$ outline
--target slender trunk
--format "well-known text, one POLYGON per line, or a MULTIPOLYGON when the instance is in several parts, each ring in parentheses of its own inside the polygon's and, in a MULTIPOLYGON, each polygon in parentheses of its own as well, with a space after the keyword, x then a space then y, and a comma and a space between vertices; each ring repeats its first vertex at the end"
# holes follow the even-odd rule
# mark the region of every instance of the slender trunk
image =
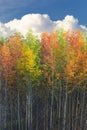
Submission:
MULTIPOLYGON (((57 125, 57 130, 59 130, 59 103, 57 99, 57 118, 58 116, 57 125)), ((59 96, 58 97, 59 99, 59 96)))
POLYGON ((69 95, 68 98, 68 113, 67 111, 68 115, 68 119, 67 128, 70 130, 71 120, 71 95, 69 95))
POLYGON ((12 124, 13 118, 13 112, 12 107, 12 103, 11 94, 10 96, 10 104, 11 102, 10 106, 11 116, 11 130, 13 130, 12 125, 13 127, 13 122, 12 124))
POLYGON ((80 127, 82 130, 83 122, 83 115, 85 102, 85 88, 84 90, 82 99, 81 112, 81 116, 80 123, 80 127))
POLYGON ((32 106, 31 101, 32 103, 31 94, 31 90, 32 92, 31 88, 32 90, 31 86, 32 88, 31 83, 31 77, 30 79, 30 83, 28 80, 28 104, 27 102, 28 108, 27 106, 28 110, 27 109, 28 113, 28 129, 32 129, 31 122, 32 124, 32 106))
POLYGON ((0 130, 1 130, 1 103, 0 105, 0 130))
POLYGON ((62 92, 61 80, 59 82, 59 88, 60 86, 59 93, 59 104, 58 109, 59 107, 59 111, 58 114, 59 112, 58 119, 58 130, 60 130, 60 124, 61 112, 61 90, 62 92))
POLYGON ((5 83, 5 123, 4 127, 6 130, 7 124, 7 78, 6 76, 5 83))
POLYGON ((46 130, 48 130, 48 101, 47 99, 46 108, 46 130))
POLYGON ((21 129, 20 126, 20 101, 19 90, 18 91, 18 129, 20 130, 21 129))
POLYGON ((30 129, 32 130, 32 89, 31 87, 30 96, 30 125, 31 125, 30 129))
POLYGON ((28 108, 27 106, 28 110, 27 108, 28 114, 28 130, 30 127, 30 91, 28 94, 28 108))
POLYGON ((79 89, 78 87, 77 97, 76 101, 77 99, 76 106, 76 110, 75 123, 75 128, 73 129, 77 130, 78 125, 77 127, 78 123, 78 111, 79 99, 79 89))
POLYGON ((21 119, 20 117, 20 122, 21 130, 24 130, 24 119, 22 113, 22 108, 20 112, 21 114, 20 115, 21 119))
POLYGON ((71 98, 72 102, 71 100, 72 104, 71 115, 72 113, 71 120, 71 129, 74 130, 74 123, 73 125, 74 121, 74 118, 73 120, 74 115, 73 117, 75 107, 74 109, 73 96, 73 95, 70 96, 72 96, 71 98))
POLYGON ((36 114, 36 130, 38 130, 38 104, 37 102, 36 114))
POLYGON ((67 98, 68 94, 67 96, 67 91, 66 89, 65 100, 64 107, 64 111, 63 124, 63 130, 65 130, 66 124, 66 112, 67 108, 66 110, 67 106, 67 98))
POLYGON ((27 106, 29 105, 27 105, 28 101, 28 97, 26 93, 26 130, 27 130, 28 124, 28 110, 27 106))
MULTIPOLYGON (((51 94, 51 107, 50 120, 50 130, 53 130, 53 102, 54 90, 54 70, 52 69, 52 81, 51 94)), ((53 68, 54 63, 53 52, 52 53, 52 57, 51 55, 52 59, 52 66, 53 68)))
POLYGON ((53 124, 53 86, 52 88, 51 92, 52 90, 51 95, 51 107, 50 120, 50 130, 52 130, 53 124))
POLYGON ((46 124, 45 120, 46 122, 45 118, 46 120, 46 117, 45 110, 46 112, 45 108, 45 104, 44 106, 44 121, 43 122, 44 130, 46 130, 46 126, 45 128, 46 124))
POLYGON ((84 128, 85 126, 84 130, 87 130, 87 103, 85 107, 85 113, 84 111, 85 117, 84 115, 85 120, 85 124, 84 122, 85 125, 84 128))

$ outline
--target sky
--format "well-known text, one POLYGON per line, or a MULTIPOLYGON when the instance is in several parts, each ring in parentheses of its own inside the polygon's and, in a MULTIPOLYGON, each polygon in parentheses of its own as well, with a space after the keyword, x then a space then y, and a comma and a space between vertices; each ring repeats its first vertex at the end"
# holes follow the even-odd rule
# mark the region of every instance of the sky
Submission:
POLYGON ((3 22, 7 22, 15 18, 21 18, 23 15, 33 13, 48 14, 51 18, 52 20, 56 20, 61 19, 61 20, 67 15, 72 15, 77 18, 78 18, 81 24, 87 25, 86 19, 87 5, 87 0, 0 0, 0 21, 3 22))
POLYGON ((36 34, 36 30, 39 33, 42 31, 45 31, 46 27, 48 30, 48 32, 55 28, 60 26, 60 24, 67 28, 66 25, 70 27, 71 27, 72 31, 76 26, 76 30, 78 26, 78 28, 82 28, 82 30, 86 29, 87 23, 87 19, 86 15, 87 9, 87 0, 0 0, 0 34, 4 33, 2 34, 6 36, 7 36, 7 33, 12 34, 15 30, 17 31, 21 31, 25 34, 27 32, 25 28, 25 32, 24 33, 22 29, 17 29, 19 25, 20 26, 19 28, 23 27, 22 26, 26 28, 29 30, 31 25, 36 34), (37 19, 41 19, 38 21, 40 24, 37 23, 37 24, 33 22, 37 19), (27 26, 25 26, 26 21, 28 21, 27 24, 27 26), (44 17, 45 14, 48 17, 44 17), (25 19, 24 16, 27 16, 25 19), (31 22, 29 21, 31 18, 31 22), (15 27, 14 29, 14 25, 15 23, 15 27), (49 25, 50 22, 50 27, 49 25), (32 15, 33 13, 33 17, 32 15), (15 22, 14 20, 15 18, 15 22), (61 22, 63 23, 60 23, 61 22), (44 27, 41 27, 42 26, 44 27), (40 30, 41 28, 41 31, 40 30))

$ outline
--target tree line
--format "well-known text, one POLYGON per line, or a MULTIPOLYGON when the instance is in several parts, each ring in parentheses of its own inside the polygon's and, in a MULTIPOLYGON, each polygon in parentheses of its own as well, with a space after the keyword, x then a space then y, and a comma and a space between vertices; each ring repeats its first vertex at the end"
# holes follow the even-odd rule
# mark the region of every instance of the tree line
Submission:
POLYGON ((7 38, 1 38, 0 41, 0 130, 86 130, 87 126, 87 34, 82 32, 79 30, 73 32, 67 31, 60 30, 53 32, 49 33, 45 32, 41 34, 40 39, 39 39, 30 31, 25 38, 21 34, 17 33, 7 38))

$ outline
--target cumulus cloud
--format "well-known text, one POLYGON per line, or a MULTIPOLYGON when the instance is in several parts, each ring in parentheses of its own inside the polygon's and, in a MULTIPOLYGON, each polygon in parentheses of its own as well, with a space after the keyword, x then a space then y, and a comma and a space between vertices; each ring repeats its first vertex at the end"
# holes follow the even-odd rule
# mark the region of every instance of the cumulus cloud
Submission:
POLYGON ((75 30, 79 29, 83 31, 87 31, 87 28, 85 26, 81 25, 79 25, 78 20, 79 19, 77 19, 72 16, 68 15, 62 20, 52 21, 48 15, 46 14, 28 14, 24 16, 20 19, 15 19, 9 22, 4 24, 2 23, 0 23, 0 36, 7 37, 10 35, 11 35, 16 32, 20 32, 21 34, 25 36, 29 30, 32 30, 34 34, 39 35, 43 32, 49 32, 62 28, 67 31, 68 30, 74 31, 75 30))
POLYGON ((71 30, 72 31, 80 29, 80 30, 84 32, 87 31, 87 28, 85 26, 81 25, 79 25, 78 19, 75 18, 71 15, 67 15, 61 22, 60 20, 56 21, 57 26, 56 24, 56 28, 62 28, 67 31, 67 30, 71 30))

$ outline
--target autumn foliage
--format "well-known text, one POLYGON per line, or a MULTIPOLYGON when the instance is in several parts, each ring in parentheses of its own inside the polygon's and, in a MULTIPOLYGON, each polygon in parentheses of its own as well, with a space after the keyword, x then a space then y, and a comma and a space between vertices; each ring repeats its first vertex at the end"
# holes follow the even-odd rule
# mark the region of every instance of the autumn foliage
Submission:
MULTIPOLYGON (((35 113, 31 109, 35 109, 36 105, 35 121, 39 120, 39 115, 36 115, 39 113, 39 108, 38 105, 42 102, 41 104, 45 107, 44 108, 43 112, 46 114, 44 110, 48 110, 48 114, 47 116, 49 117, 44 116, 45 123, 49 123, 50 122, 50 116, 49 114, 51 110, 50 107, 53 107, 52 112, 54 109, 54 113, 55 118, 53 117, 55 130, 56 128, 57 130, 57 125, 54 123, 57 122, 58 124, 57 120, 64 123, 58 123, 64 126, 62 127, 65 128, 65 114, 63 120, 63 111, 64 101, 68 103, 65 104, 64 110, 65 112, 66 104, 70 105, 70 101, 74 104, 70 106, 70 108, 73 112, 73 105, 75 105, 73 102, 73 93, 77 94, 81 100, 81 105, 83 104, 84 105, 84 109, 86 109, 85 103, 82 101, 86 99, 85 98, 85 97, 81 99, 80 94, 81 95, 84 91, 86 94, 87 88, 87 40, 85 33, 84 33, 79 30, 80 31, 68 32, 61 30, 58 31, 52 32, 50 34, 46 32, 42 33, 40 40, 30 32, 27 34, 26 38, 18 34, 10 37, 2 41, 0 47, 0 90, 6 96, 7 94, 8 100, 11 100, 11 96, 13 97, 12 100, 15 100, 16 97, 17 99, 17 92, 20 96, 20 101, 19 99, 17 100, 21 102, 21 109, 24 113, 29 112, 26 109, 29 109, 31 113, 35 113), (35 99, 35 106, 33 105, 32 104, 30 109, 28 105, 27 107, 28 102, 33 104, 33 98, 35 99), (50 105, 51 99, 54 101, 55 107, 54 107, 50 105), (57 118, 55 110, 57 110, 57 114, 61 113, 62 118, 60 120, 60 116, 59 114, 57 118), (58 108, 59 103, 61 106, 58 108), (49 97, 53 96, 53 99, 49 97), (26 108, 24 106, 24 104, 26 104, 26 108), (62 99, 63 101, 63 107, 62 104, 62 99), (71 93, 71 98, 70 96, 71 93), (27 97, 28 99, 25 98, 27 97), (48 120, 49 122, 46 121, 48 120)), ((75 125, 77 129, 79 125, 74 124, 73 117, 77 120, 77 115, 79 116, 76 112, 82 109, 82 113, 81 114, 83 114, 83 110, 80 105, 80 109, 75 106, 75 112, 76 113, 72 112, 72 119, 70 120, 69 121, 70 117, 66 117, 66 121, 70 123, 73 122, 73 125, 75 125)), ((12 116, 13 120, 16 120, 14 113, 12 116)), ((66 112, 70 111, 67 106, 67 108, 66 112)), ((82 122, 82 115, 81 116, 81 120, 78 122, 82 122)), ((27 120, 31 120, 30 119, 28 115, 27 120)), ((12 106, 9 105, 13 102, 10 102, 8 106, 12 106)), ((25 123, 23 126, 25 130, 25 123)), ((44 124, 48 126, 49 128, 49 124, 44 124)), ((12 105, 16 104, 15 101, 12 105)), ((36 128, 38 124, 35 124, 36 128)), ((59 130, 62 130, 61 126, 59 130)), ((30 130, 29 123, 28 125, 28 126, 30 130)), ((24 123, 24 119, 23 118, 23 123, 24 123)), ((5 101, 6 103, 6 99, 5 97, 5 101)), ((30 116, 32 117, 34 114, 30 116)), ((43 123, 43 119, 41 119, 42 121, 43 123)), ((11 111, 10 109, 9 112, 11 111)), ((31 121, 33 120, 32 118, 31 121)), ((66 125, 68 128, 67 124, 66 125)), ((36 129, 39 130, 41 129, 36 129)))

